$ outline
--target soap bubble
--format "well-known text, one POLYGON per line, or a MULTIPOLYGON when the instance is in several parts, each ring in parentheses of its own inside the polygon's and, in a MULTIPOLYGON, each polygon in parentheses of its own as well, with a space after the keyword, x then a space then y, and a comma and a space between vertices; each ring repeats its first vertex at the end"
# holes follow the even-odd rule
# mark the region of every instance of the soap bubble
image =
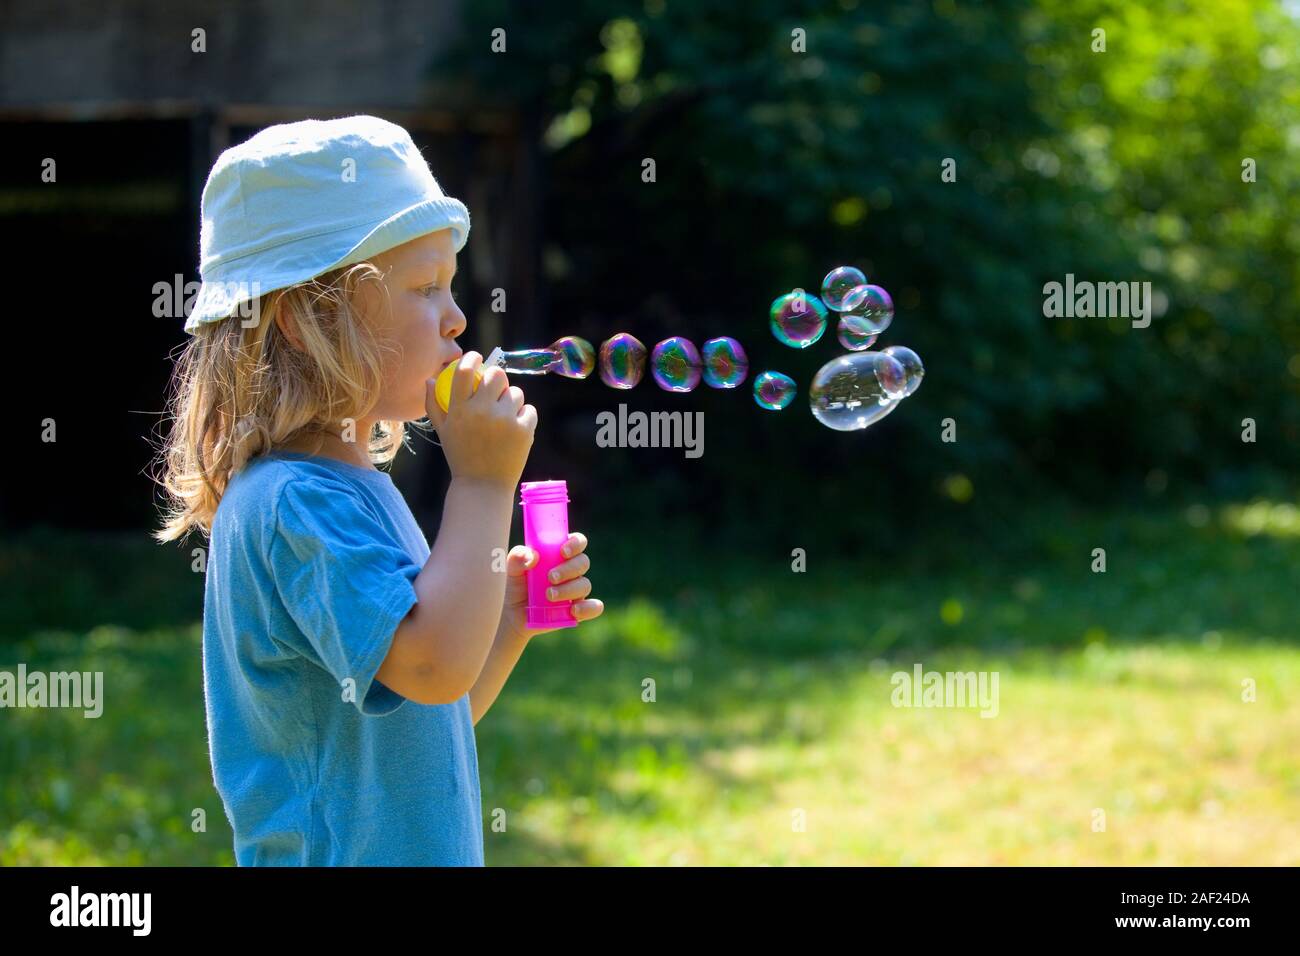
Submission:
POLYGON ((595 350, 590 342, 578 336, 564 336, 553 343, 549 348, 558 353, 559 357, 550 371, 564 377, 576 379, 586 379, 595 368, 595 350))
POLYGON ((702 373, 702 361, 699 351, 691 341, 684 337, 674 336, 657 343, 651 352, 651 366, 653 379, 664 390, 674 392, 690 392, 698 386, 702 373))
POLYGON ((878 337, 878 332, 873 330, 869 320, 857 315, 843 314, 839 320, 837 328, 837 338, 843 347, 851 351, 859 351, 867 349, 874 344, 878 337))
POLYGON ((920 358, 913 350, 904 346, 890 346, 880 351, 893 357, 903 368, 906 374, 904 396, 910 396, 919 386, 924 375, 924 368, 920 358))
POLYGON ((821 289, 823 300, 828 307, 837 311, 844 311, 843 302, 848 293, 858 286, 867 284, 867 278, 861 270, 848 266, 840 266, 828 273, 823 281, 821 289))
POLYGON ((733 338, 723 336, 706 340, 701 351, 704 363, 703 374, 705 383, 712 388, 729 389, 739 386, 747 377, 749 365, 745 351, 739 342, 733 338))
POLYGON ((894 316, 894 305, 888 292, 880 286, 867 284, 856 287, 845 296, 843 303, 843 312, 866 320, 869 328, 878 334, 888 328, 894 316))
POLYGON ((798 390, 794 380, 780 372, 764 371, 754 378, 753 385, 753 392, 755 400, 759 407, 768 410, 780 410, 786 408, 793 400, 798 390))
POLYGON ((630 333, 620 332, 606 340, 601 346, 599 352, 599 372, 601 380, 610 387, 621 389, 631 389, 639 383, 644 373, 647 351, 643 343, 630 333))
POLYGON ((826 328, 828 311, 820 299, 801 290, 797 289, 774 300, 769 311, 771 328, 775 337, 784 344, 796 348, 806 348, 819 340, 826 328))
POLYGON ((830 361, 817 372, 810 387, 809 400, 813 415, 827 427, 842 431, 863 429, 892 412, 905 392, 907 375, 903 367, 894 357, 875 351, 863 351, 841 356, 830 361))
POLYGON ((501 357, 501 367, 511 374, 543 374, 551 370, 551 366, 558 361, 560 357, 559 353, 549 348, 527 349, 504 352, 501 357))

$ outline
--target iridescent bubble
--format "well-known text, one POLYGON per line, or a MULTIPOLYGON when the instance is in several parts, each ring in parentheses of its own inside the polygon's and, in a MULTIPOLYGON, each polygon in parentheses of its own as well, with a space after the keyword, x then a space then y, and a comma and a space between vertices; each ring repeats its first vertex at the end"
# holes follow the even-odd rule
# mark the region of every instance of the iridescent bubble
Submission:
POLYGON ((857 315, 844 314, 840 316, 837 328, 837 338, 843 347, 851 351, 859 351, 867 349, 874 344, 878 337, 878 333, 873 331, 869 320, 857 315))
POLYGON ((702 373, 702 361, 699 351, 691 341, 684 337, 674 336, 657 343, 651 352, 651 366, 653 378, 662 389, 673 392, 690 392, 698 386, 702 373))
POLYGON ((759 407, 768 410, 780 410, 786 408, 793 400, 798 389, 793 379, 783 373, 771 371, 764 371, 754 378, 753 385, 753 392, 755 400, 759 407))
POLYGON ((894 316, 894 305, 888 292, 880 286, 867 284, 856 287, 845 296, 843 303, 843 312, 866 320, 868 327, 878 334, 888 328, 894 316))
POLYGON ((643 343, 630 333, 620 332, 606 340, 601 346, 599 352, 599 372, 601 380, 610 387, 621 389, 631 389, 639 383, 643 376, 646 361, 647 351, 643 343))
POLYGON ((747 355, 739 342, 733 338, 722 336, 707 340, 703 345, 701 352, 704 364, 703 377, 706 384, 711 387, 721 389, 730 389, 739 386, 747 377, 749 365, 747 355))
POLYGON ((905 374, 905 382, 904 397, 909 396, 918 388, 924 375, 924 368, 920 357, 912 350, 904 346, 890 346, 880 351, 891 356, 903 367, 905 374))
POLYGON ((560 358, 559 353, 549 348, 527 349, 504 352, 501 357, 501 367, 511 374, 543 374, 551 370, 551 366, 560 358))
POLYGON ((589 341, 577 336, 564 336, 553 343, 549 348, 560 356, 549 371, 564 377, 576 379, 586 379, 594 369, 596 364, 595 349, 589 341))
POLYGON ((892 412, 905 392, 906 373, 902 365, 893 357, 877 351, 863 351, 841 356, 830 361, 817 372, 810 387, 809 400, 813 415, 827 427, 842 431, 863 429, 892 412))
POLYGON ((827 274, 823 281, 821 290, 823 299, 826 305, 833 310, 840 311, 844 309, 843 301, 849 292, 858 286, 867 284, 867 278, 861 270, 848 266, 842 266, 834 269, 827 274))
POLYGON ((820 299, 801 290, 797 289, 774 300, 769 311, 771 328, 775 337, 784 344, 796 348, 806 348, 819 340, 826 328, 828 311, 820 299))

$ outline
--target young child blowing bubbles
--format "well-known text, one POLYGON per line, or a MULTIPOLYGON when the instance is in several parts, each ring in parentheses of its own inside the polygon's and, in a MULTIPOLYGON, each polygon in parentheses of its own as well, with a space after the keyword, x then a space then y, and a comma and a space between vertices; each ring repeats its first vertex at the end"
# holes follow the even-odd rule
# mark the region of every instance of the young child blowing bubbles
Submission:
MULTIPOLYGON (((538 555, 522 545, 509 550, 503 574, 494 568, 494 551, 507 547, 516 491, 537 425, 537 412, 498 367, 472 387, 483 358, 456 345, 467 321, 449 292, 470 223, 464 205, 444 195, 406 130, 372 116, 274 125, 218 157, 202 193, 201 288, 185 328, 194 335, 177 361, 162 479, 171 504, 157 539, 173 541, 196 529, 210 536, 203 621, 205 704, 214 781, 232 826, 238 865, 483 865, 483 834, 474 725, 491 706, 536 629, 526 627, 526 572, 538 555), (391 461, 406 441, 405 425, 427 417, 436 430, 452 476, 439 531, 432 550, 382 463, 391 461), (434 399, 434 378, 450 363, 457 363, 447 412, 434 399)), ((570 600, 577 620, 597 618, 604 605, 590 595, 585 535, 572 533, 553 578, 553 600, 570 600)))

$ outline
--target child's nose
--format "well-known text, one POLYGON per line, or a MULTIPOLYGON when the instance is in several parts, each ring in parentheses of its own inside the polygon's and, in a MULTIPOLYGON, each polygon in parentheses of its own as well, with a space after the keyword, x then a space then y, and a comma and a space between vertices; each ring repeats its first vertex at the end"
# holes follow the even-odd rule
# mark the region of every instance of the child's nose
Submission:
POLYGON ((464 332, 467 327, 467 320, 459 305, 454 304, 450 315, 447 321, 447 329, 445 334, 449 337, 454 339, 464 332))

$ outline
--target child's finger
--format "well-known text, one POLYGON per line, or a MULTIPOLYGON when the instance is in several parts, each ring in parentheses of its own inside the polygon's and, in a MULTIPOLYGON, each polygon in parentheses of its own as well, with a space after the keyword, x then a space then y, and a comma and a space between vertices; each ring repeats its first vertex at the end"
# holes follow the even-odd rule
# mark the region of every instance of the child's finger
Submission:
POLYGON ((599 616, 603 613, 604 607, 603 602, 598 599, 590 599, 576 602, 571 605, 572 614, 578 621, 589 620, 599 616))
POLYGON ((552 601, 571 600, 585 598, 591 593, 592 585, 587 577, 582 577, 562 584, 549 586, 546 593, 547 599, 552 601))
POLYGON ((536 551, 524 545, 517 545, 508 552, 506 568, 508 576, 517 576, 523 574, 526 570, 535 565, 538 556, 536 551))
POLYGON ((467 401, 475 387, 475 373, 482 364, 482 357, 480 353, 471 350, 463 354, 458 361, 456 370, 453 374, 448 405, 449 409, 459 403, 467 401))
POLYGON ((590 569, 591 563, 589 556, 581 554, 575 558, 557 565, 548 572, 548 582, 553 583, 562 583, 585 573, 590 569))
POLYGON ((497 365, 490 365, 483 374, 483 378, 479 385, 476 395, 480 393, 484 395, 483 401, 500 402, 504 396, 505 401, 510 402, 512 397, 509 391, 510 387, 507 373, 497 365))
POLYGON ((585 535, 579 532, 572 532, 560 552, 566 557, 571 557, 579 554, 583 552, 587 546, 588 541, 585 535))
POLYGON ((520 387, 510 384, 500 400, 509 400, 513 405, 513 410, 516 417, 522 409, 525 403, 525 396, 523 391, 520 387))

